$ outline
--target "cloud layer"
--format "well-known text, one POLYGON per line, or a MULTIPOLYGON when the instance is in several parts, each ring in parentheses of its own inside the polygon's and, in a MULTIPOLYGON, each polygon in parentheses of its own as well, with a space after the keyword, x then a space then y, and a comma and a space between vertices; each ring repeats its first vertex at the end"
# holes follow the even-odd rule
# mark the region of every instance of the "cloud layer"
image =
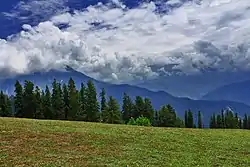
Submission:
MULTIPOLYGON (((54 68, 61 68, 66 64, 71 66, 97 79, 113 82, 125 82, 156 77, 160 75, 183 74, 195 74, 207 71, 232 71, 249 70, 250 49, 250 5, 249 0, 208 0, 188 2, 183 2, 179 0, 173 0, 160 3, 169 12, 165 13, 156 12, 159 8, 159 2, 153 2, 143 3, 139 6, 132 9, 125 6, 124 4, 117 0, 107 4, 98 3, 97 5, 91 6, 81 11, 67 12, 67 8, 63 2, 67 1, 49 0, 51 1, 39 1, 40 8, 38 10, 36 1, 32 1, 25 3, 18 7, 18 11, 29 10, 35 14, 32 17, 43 14, 44 8, 56 7, 58 9, 55 15, 48 20, 40 23, 34 27, 27 25, 23 25, 23 31, 10 37, 6 40, 0 40, 0 70, 8 74, 27 73, 32 71, 43 70, 54 68), (180 6, 171 10, 170 6, 180 6), (42 3, 46 3, 44 7, 42 3)), ((20 17, 17 12, 5 16, 14 17, 20 17)))

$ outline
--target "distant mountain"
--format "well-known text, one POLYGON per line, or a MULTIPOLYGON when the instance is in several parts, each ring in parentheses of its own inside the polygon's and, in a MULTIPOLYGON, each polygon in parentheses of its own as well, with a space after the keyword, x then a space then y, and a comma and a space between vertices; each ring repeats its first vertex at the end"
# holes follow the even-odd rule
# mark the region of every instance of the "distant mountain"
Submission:
POLYGON ((69 78, 72 77, 75 81, 78 88, 79 88, 81 82, 87 83, 86 82, 91 79, 94 83, 99 93, 101 88, 105 88, 108 94, 114 96, 121 104, 124 91, 133 98, 138 95, 139 96, 151 98, 153 106, 158 110, 161 106, 165 104, 171 104, 176 110, 178 115, 183 118, 185 110, 190 109, 196 112, 199 110, 202 111, 205 123, 207 125, 210 117, 213 112, 220 112, 222 108, 229 107, 238 112, 241 117, 244 113, 250 111, 250 106, 242 103, 226 101, 214 101, 198 100, 194 100, 187 98, 181 98, 175 97, 163 91, 155 92, 147 89, 129 85, 125 84, 120 85, 116 85, 102 82, 95 80, 87 76, 82 73, 78 72, 68 66, 64 71, 53 70, 46 72, 37 72, 32 74, 16 76, 17 77, 6 79, 2 79, 0 82, 0 88, 9 94, 12 94, 14 91, 14 85, 17 79, 18 80, 23 83, 25 80, 29 80, 34 82, 34 83, 42 88, 44 88, 46 84, 51 85, 54 78, 63 83, 67 83, 69 78))
POLYGON ((218 88, 208 93, 201 98, 204 100, 226 100, 240 102, 250 105, 250 80, 246 80, 248 81, 245 81, 229 84, 218 88))

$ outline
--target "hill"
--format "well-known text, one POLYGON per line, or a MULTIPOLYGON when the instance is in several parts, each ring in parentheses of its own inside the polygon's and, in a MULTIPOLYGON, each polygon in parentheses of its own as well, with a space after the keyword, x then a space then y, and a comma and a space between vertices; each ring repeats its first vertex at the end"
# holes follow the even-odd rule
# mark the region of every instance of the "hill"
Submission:
POLYGON ((157 92, 151 91, 147 89, 129 85, 125 84, 117 85, 103 82, 95 80, 67 66, 66 70, 62 71, 53 70, 46 72, 38 72, 31 74, 17 76, 13 78, 5 79, 0 81, 0 88, 11 95, 14 91, 14 85, 17 80, 21 81, 28 80, 33 81, 35 85, 39 85, 40 87, 44 88, 46 84, 51 85, 54 78, 63 83, 67 83, 69 78, 71 77, 75 80, 76 84, 79 88, 81 82, 85 83, 89 80, 92 80, 97 88, 98 94, 102 88, 105 88, 107 93, 112 96, 116 98, 121 105, 122 101, 122 97, 124 92, 125 92, 134 99, 136 95, 137 96, 147 97, 150 98, 155 109, 159 109, 161 105, 170 104, 175 108, 178 115, 182 118, 184 117, 184 111, 188 109, 194 110, 195 118, 197 118, 196 114, 199 110, 202 111, 203 116, 205 125, 208 125, 210 117, 214 112, 219 113, 223 108, 230 107, 234 111, 238 112, 238 114, 241 118, 245 113, 249 113, 250 109, 250 106, 242 103, 227 101, 223 100, 219 101, 197 100, 193 100, 188 98, 181 98, 173 96, 167 92, 161 91, 157 92))
POLYGON ((236 130, 184 129, 143 127, 120 125, 113 125, 94 123, 59 121, 36 120, 5 118, 0 118, 0 162, 1 166, 94 166, 189 166, 221 166, 222 164, 226 166, 250 166, 250 148, 249 143, 250 133, 246 130, 236 130))
POLYGON ((244 103, 249 105, 250 103, 250 80, 245 80, 247 81, 238 82, 226 85, 218 88, 208 93, 201 98, 204 100, 226 100, 239 102, 244 103))

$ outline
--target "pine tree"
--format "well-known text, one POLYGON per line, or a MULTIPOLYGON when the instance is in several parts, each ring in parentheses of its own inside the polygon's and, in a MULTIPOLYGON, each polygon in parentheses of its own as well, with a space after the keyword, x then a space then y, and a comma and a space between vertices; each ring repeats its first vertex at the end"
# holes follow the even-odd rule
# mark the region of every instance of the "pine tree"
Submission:
POLYGON ((217 128, 216 115, 214 113, 211 117, 210 122, 210 128, 217 128))
POLYGON ((100 117, 99 110, 99 104, 97 100, 97 96, 96 89, 92 81, 90 79, 87 84, 86 95, 86 112, 87 116, 86 120, 92 122, 98 122, 100 117))
POLYGON ((1 91, 0 94, 0 117, 10 117, 12 115, 11 112, 11 105, 9 97, 2 92, 4 91, 1 91))
POLYGON ((230 110, 226 111, 225 118, 225 127, 227 128, 231 128, 229 129, 235 128, 235 119, 233 114, 232 111, 228 111, 230 110))
POLYGON ((105 116, 106 113, 104 112, 108 110, 106 109, 107 107, 106 96, 106 92, 104 88, 102 88, 102 90, 100 94, 101 102, 101 114, 102 118, 101 118, 102 120, 103 116, 105 116))
POLYGON ((144 107, 143 114, 142 115, 147 118, 152 122, 154 118, 154 110, 150 99, 149 98, 145 98, 144 101, 144 107))
POLYGON ((248 129, 248 119, 247 114, 244 115, 243 124, 243 129, 248 129))
POLYGON ((19 81, 16 81, 15 85, 15 89, 14 104, 15 116, 18 117, 24 117, 23 101, 23 88, 19 81))
POLYGON ((63 102, 61 86, 54 78, 54 80, 52 84, 52 92, 51 101, 52 107, 53 119, 63 119, 64 115, 63 117, 63 102))
POLYGON ((109 100, 107 104, 107 108, 106 106, 103 116, 103 122, 107 123, 118 124, 116 123, 121 123, 121 113, 119 109, 120 108, 118 102, 111 96, 110 95, 109 100))
POLYGON ((122 118, 125 123, 127 123, 130 119, 130 118, 134 117, 133 112, 133 102, 129 96, 125 93, 124 92, 123 98, 122 113, 122 118))
POLYGON ((198 128, 203 128, 202 122, 201 113, 202 112, 198 111, 198 128))
POLYGON ((35 95, 34 93, 35 99, 35 116, 33 116, 37 119, 41 119, 45 116, 43 116, 42 101, 41 96, 41 91, 39 87, 37 85, 35 89, 35 95))
POLYGON ((63 104, 64 118, 65 119, 67 120, 68 119, 69 109, 69 95, 68 88, 66 84, 63 84, 63 104))
POLYGON ((250 129, 250 116, 248 116, 247 130, 248 129, 250 129))
POLYGON ((84 84, 85 83, 81 83, 81 86, 79 94, 79 103, 80 107, 79 110, 78 115, 77 117, 84 121, 87 121, 86 105, 86 98, 87 100, 86 95, 86 88, 84 84))
POLYGON ((155 112, 154 110, 154 120, 152 124, 154 125, 152 126, 158 127, 159 125, 159 114, 157 113, 160 113, 156 110, 155 112))
POLYGON ((70 120, 81 120, 84 118, 79 118, 79 114, 78 113, 80 110, 79 100, 78 91, 76 89, 75 83, 73 79, 71 78, 70 77, 68 84, 69 101, 69 112, 68 116, 70 120))
POLYGON ((225 128, 225 121, 224 110, 221 110, 221 116, 222 124, 222 128, 225 128))
POLYGON ((238 122, 238 126, 241 130, 243 128, 242 124, 242 120, 240 118, 238 122))
POLYGON ((135 118, 135 119, 139 117, 139 116, 143 116, 144 110, 144 101, 142 97, 140 96, 136 96, 136 97, 133 109, 133 114, 135 118))
POLYGON ((233 128, 239 129, 240 128, 239 124, 239 120, 238 115, 239 114, 235 113, 234 121, 234 125, 233 128))
POLYGON ((35 116, 36 107, 35 103, 34 88, 34 84, 30 81, 25 80, 24 87, 23 97, 23 101, 24 117, 27 118, 34 118, 35 116))
POLYGON ((223 128, 221 115, 219 114, 218 113, 216 120, 216 128, 223 128))
POLYGON ((188 128, 188 113, 189 112, 185 111, 185 118, 184 122, 185 124, 185 128, 188 128))
POLYGON ((175 111, 172 106, 168 104, 169 105, 166 105, 162 107, 161 108, 159 111, 159 126, 164 127, 175 127, 176 125, 176 115, 175 111))
POLYGON ((188 125, 187 123, 188 128, 193 128, 194 122, 193 118, 193 114, 191 110, 188 110, 188 118, 187 116, 188 125))
POLYGON ((54 117, 53 111, 52 104, 51 94, 48 86, 46 84, 45 92, 43 96, 42 97, 42 102, 44 117, 46 119, 53 119, 54 117))

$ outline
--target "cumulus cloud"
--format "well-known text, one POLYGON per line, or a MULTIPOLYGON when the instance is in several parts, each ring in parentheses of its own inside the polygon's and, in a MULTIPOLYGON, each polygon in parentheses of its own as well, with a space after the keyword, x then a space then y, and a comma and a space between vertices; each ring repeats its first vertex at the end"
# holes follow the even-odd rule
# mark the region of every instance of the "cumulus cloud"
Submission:
MULTIPOLYGON (((27 73, 32 71, 43 70, 54 68, 62 68, 66 64, 97 79, 114 82, 125 82, 155 77, 160 75, 183 74, 195 74, 207 71, 224 71, 249 70, 250 47, 250 4, 248 0, 209 0, 188 2, 184 2, 177 0, 162 2, 163 7, 168 8, 168 13, 161 13, 157 12, 159 2, 151 2, 143 3, 139 6, 135 8, 129 8, 119 1, 116 0, 108 4, 99 3, 89 7, 81 11, 74 11, 74 13, 65 12, 55 15, 48 20, 40 23, 37 26, 23 25, 23 31, 5 40, 0 40, 0 69, 13 73, 27 73), (171 5, 177 5, 181 5, 177 8, 170 8, 171 5), (65 25, 64 28, 58 28, 58 25, 65 25)), ((50 2, 60 2, 56 0, 50 2)))

